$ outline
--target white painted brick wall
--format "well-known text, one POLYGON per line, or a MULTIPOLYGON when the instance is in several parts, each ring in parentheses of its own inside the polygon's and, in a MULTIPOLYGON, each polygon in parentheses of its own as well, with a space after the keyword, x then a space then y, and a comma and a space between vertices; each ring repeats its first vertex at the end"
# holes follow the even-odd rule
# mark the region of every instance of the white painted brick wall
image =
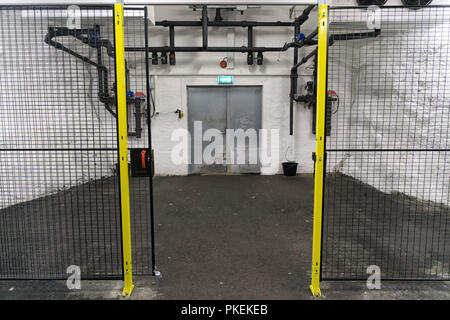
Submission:
MULTIPOLYGON (((281 162, 285 160, 286 151, 289 159, 299 161, 298 172, 313 172, 313 165, 311 155, 315 147, 315 138, 311 133, 312 112, 301 104, 297 105, 295 111, 295 134, 293 140, 289 135, 289 110, 290 70, 293 59, 292 51, 286 52, 264 53, 264 66, 247 66, 245 53, 177 53, 177 66, 151 65, 151 73, 155 75, 157 111, 161 113, 153 119, 153 134, 156 153, 156 172, 161 175, 188 174, 188 165, 172 165, 170 158, 172 147, 177 143, 169 141, 172 131, 177 128, 187 129, 188 108, 186 95, 188 86, 203 85, 217 85, 217 75, 234 75, 234 85, 261 85, 263 97, 262 110, 262 129, 278 129, 280 133, 279 168, 266 174, 281 173, 281 162), (234 69, 220 69, 219 62, 226 56, 234 62, 234 69), (182 109, 186 115, 183 119, 178 119, 177 115, 172 113, 177 109, 182 109)), ((246 11, 243 15, 224 12, 224 19, 271 21, 289 21, 288 8, 271 7, 246 11)), ((254 28, 255 46, 282 46, 293 39, 293 28, 254 28)), ((200 30, 176 28, 176 45, 201 45, 202 40, 200 30)), ((157 10, 157 20, 199 19, 201 12, 192 13, 183 8, 174 10, 157 10)), ((150 28, 150 46, 166 45, 168 37, 167 28, 150 28)), ((222 46, 227 45, 226 33, 223 29, 209 28, 209 43, 213 46, 222 46)), ((234 31, 234 46, 247 46, 247 30, 243 28, 229 28, 234 31)), ((300 92, 307 81, 312 79, 312 70, 303 66, 300 70, 299 87, 300 92)), ((316 12, 312 12, 310 23, 305 24, 302 30, 306 35, 312 31, 317 20, 316 12)), ((300 56, 312 50, 308 48, 300 51, 300 56)), ((210 19, 214 18, 214 11, 210 10, 210 19)))
MULTIPOLYGON (((32 28, 24 21, 25 34, 30 36, 13 43, 4 37, 0 43, 0 66, 10 78, 1 77, 0 103, 2 115, 0 119, 0 142, 3 148, 9 148, 14 141, 23 140, 23 147, 47 146, 51 140, 58 147, 77 147, 89 140, 89 147, 115 147, 115 139, 96 138, 92 133, 92 127, 110 131, 116 124, 98 101, 96 93, 96 72, 68 55, 43 44, 44 30, 32 28), (43 120, 23 124, 20 114, 34 102, 43 120), (23 42, 31 52, 19 63, 8 48, 23 42), (74 80, 82 78, 89 79, 89 71, 94 77, 92 92, 86 88, 88 81, 74 92, 74 80), (68 70, 72 67, 79 71, 70 79, 68 70), (24 98, 24 105, 17 104, 17 95, 24 98), (55 100, 60 112, 53 112, 55 100), (61 62, 63 58, 66 63, 51 64, 55 60, 61 62)), ((288 53, 266 53, 264 66, 247 66, 245 54, 228 55, 230 59, 234 57, 234 69, 221 69, 218 64, 226 53, 177 53, 177 66, 151 66, 151 72, 155 77, 155 97, 159 114, 153 120, 153 140, 156 156, 156 172, 163 175, 187 174, 187 166, 174 166, 170 160, 170 150, 174 143, 169 140, 172 129, 187 128, 187 116, 180 120, 172 112, 179 107, 187 114, 186 85, 215 85, 217 74, 231 74, 235 76, 235 83, 245 85, 257 84, 263 86, 263 128, 280 128, 280 162, 285 160, 284 155, 290 145, 295 155, 287 154, 299 162, 299 172, 313 172, 311 154, 315 145, 315 138, 311 133, 311 111, 298 104, 295 115, 295 135, 293 140, 288 134, 289 96, 289 72, 292 62, 292 51, 288 53)), ((68 168, 62 160, 51 159, 47 152, 37 159, 35 155, 20 155, 21 166, 16 166, 17 154, 3 153, 0 168, 0 207, 35 198, 93 179, 112 174, 116 162, 115 155, 90 156, 67 152, 65 159, 75 165, 68 168)), ((406 190, 404 186, 425 183, 432 185, 438 190, 449 190, 448 160, 429 155, 425 168, 447 168, 446 175, 434 175, 432 181, 421 181, 422 170, 406 170, 402 163, 412 167, 415 157, 403 159, 394 166, 389 158, 380 158, 377 164, 385 170, 381 182, 358 175, 361 164, 370 159, 352 157, 348 158, 343 155, 344 163, 342 171, 387 192, 398 191, 423 198, 427 195, 417 193, 417 188, 406 190)), ((383 111, 378 102, 386 97, 359 94, 357 79, 372 77, 370 55, 356 66, 348 65, 345 60, 333 62, 353 79, 353 87, 346 83, 336 84, 333 88, 342 96, 352 96, 354 105, 369 101, 370 109, 356 117, 352 113, 336 115, 356 130, 361 126, 372 128, 365 145, 377 146, 383 141, 391 140, 390 126, 373 116, 383 111)), ((385 111, 407 114, 410 118, 427 124, 425 132, 414 132, 414 138, 407 147, 426 145, 427 137, 439 135, 448 142, 448 129, 438 126, 444 119, 435 117, 432 111, 448 102, 448 93, 435 95, 430 92, 414 95, 401 91, 400 85, 396 97, 410 101, 408 111, 387 105, 385 111)), ((393 71, 385 70, 378 75, 378 79, 390 79, 394 73, 399 84, 407 84, 415 90, 422 90, 433 86, 435 80, 429 79, 425 61, 415 61, 415 65, 422 66, 419 80, 412 74, 398 76, 403 64, 394 62, 396 51, 393 46, 386 51, 386 57, 393 57, 393 71)), ((280 46, 292 39, 292 30, 281 28, 277 30, 262 28, 255 28, 255 42, 257 46, 280 46)), ((288 20, 287 8, 252 10, 235 19, 260 20, 288 20)), ((193 45, 201 43, 201 33, 186 29, 177 31, 176 45, 193 45)), ((173 7, 171 12, 162 10, 158 19, 198 19, 200 14, 173 7)), ((152 27, 150 31, 150 45, 167 45, 167 29, 152 27)), ((227 45, 223 31, 211 28, 210 45, 227 45)), ((132 74, 143 74, 144 60, 136 56, 128 61, 132 74)), ((299 89, 303 88, 305 82, 311 79, 310 64, 300 69, 299 89)), ((246 45, 246 30, 237 28, 235 32, 235 45, 246 45)), ((129 138, 129 147, 144 146, 148 132, 144 130, 142 139, 129 138)), ((315 12, 301 30, 306 34, 314 29, 317 18, 315 12)), ((131 90, 144 92, 143 77, 132 80, 131 90)), ((136 40, 136 32, 129 27, 127 39, 132 42, 136 40)), ((449 50, 442 46, 431 56, 436 58, 449 50)), ((448 202, 448 193, 442 192, 443 197, 429 200, 448 202)), ((443 65, 445 58, 427 62, 443 65)), ((379 95, 392 95, 389 90, 379 95)), ((375 174, 376 168, 366 168, 375 174)), ((301 55, 310 51, 301 49, 301 55)), ((416 48, 418 56, 422 48, 416 48)), ((441 79, 449 75, 440 74, 441 79)), ((406 39, 407 33, 400 36, 406 39)))
MULTIPOLYGON (((414 12, 404 9, 399 9, 385 14, 381 25, 382 35, 375 40, 338 43, 330 49, 330 64, 333 69, 329 81, 329 88, 337 91, 341 97, 341 107, 332 120, 333 134, 328 143, 329 148, 400 149, 448 149, 450 144, 450 67, 449 63, 450 37, 450 9, 420 10, 414 12), (394 19, 402 18, 402 22, 394 19)), ((350 175, 387 193, 398 192, 422 199, 448 204, 450 185, 450 163, 449 152, 416 152, 352 153, 346 152, 330 158, 329 169, 350 175)), ((343 17, 348 13, 343 10, 338 16, 343 17)))
MULTIPOLYGON (((48 25, 65 26, 65 20, 42 17, 34 13, 26 19, 18 13, 3 20, 0 63, 6 76, 2 77, 0 99, 2 110, 0 138, 2 148, 94 148, 115 147, 114 133, 115 121, 104 109, 97 97, 96 71, 68 54, 54 49, 43 42, 48 25), (16 33, 18 37, 11 37, 11 32, 16 33)), ((173 166, 170 161, 170 143, 168 139, 172 130, 178 127, 187 128, 186 116, 181 121, 172 112, 179 107, 186 112, 186 84, 216 84, 216 75, 225 73, 235 74, 236 84, 262 84, 264 93, 263 116, 263 128, 275 128, 281 131, 280 161, 284 161, 284 154, 291 141, 288 136, 289 72, 293 53, 267 53, 264 66, 246 66, 246 54, 235 54, 235 69, 223 71, 218 65, 225 53, 177 54, 177 66, 151 66, 152 74, 156 75, 156 92, 157 110, 161 114, 153 119, 153 135, 156 152, 156 171, 160 174, 187 174, 187 166, 173 166)), ((46 152, 3 152, 0 170, 0 207, 37 198, 94 179, 113 174, 116 158, 115 153, 46 152)), ((314 138, 310 126, 311 112, 299 106, 296 113, 297 125, 295 157, 288 155, 300 162, 299 172, 311 172, 313 167, 309 157, 314 148, 314 138)), ((292 28, 269 29, 259 27, 255 32, 255 41, 258 46, 281 46, 293 38, 292 28)), ((140 74, 139 78, 132 78, 131 87, 132 91, 145 91, 144 73, 145 63, 143 55, 129 54, 128 65, 132 74, 140 74)), ((289 20, 287 8, 270 9, 266 8, 235 17, 239 19, 289 20)), ((127 45, 142 45, 142 20, 137 19, 126 22, 127 45)), ((187 30, 177 30, 177 45, 201 43, 201 35, 187 30)), ((95 58, 95 52, 91 52, 76 40, 68 38, 57 38, 81 54, 95 58)), ((151 28, 150 33, 151 45, 167 44, 167 33, 161 32, 162 28, 151 28)), ((211 27, 210 45, 225 45, 223 31, 211 27)), ((169 19, 186 19, 186 9, 172 8, 167 14, 169 19)), ((147 132, 144 127, 143 139, 129 138, 129 147, 141 147, 147 144, 147 132)), ((247 43, 246 30, 237 28, 235 43, 238 47, 247 43)), ((105 19, 96 18, 95 23, 107 24, 105 19)), ((189 12, 192 19, 197 19, 198 13, 189 12)), ((306 74, 311 74, 310 70, 302 70, 306 74)), ((311 26, 304 33, 313 30, 311 26)))
MULTIPOLYGON (((13 14, 2 12, 0 38, 0 67, 2 71, 0 86, 0 149, 115 148, 115 119, 108 114, 97 98, 96 71, 64 52, 58 51, 43 42, 49 24, 59 26, 64 25, 65 20, 57 21, 41 19, 39 15, 32 18, 23 18, 20 9, 13 14), (93 77, 92 88, 89 83, 90 73, 93 77)), ((0 208, 46 195, 95 179, 111 175, 115 167, 116 157, 115 152, 17 151, 11 152, 0 151, 0 208)), ((89 49, 75 40, 67 38, 59 38, 67 46, 84 55, 89 56, 89 49)))

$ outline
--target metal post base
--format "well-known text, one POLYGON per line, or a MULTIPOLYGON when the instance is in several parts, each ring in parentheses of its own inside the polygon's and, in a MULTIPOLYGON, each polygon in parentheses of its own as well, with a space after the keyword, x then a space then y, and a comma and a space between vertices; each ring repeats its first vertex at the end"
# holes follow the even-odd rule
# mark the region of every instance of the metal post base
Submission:
POLYGON ((311 292, 314 297, 319 297, 321 296, 321 292, 319 287, 314 287, 311 283, 310 288, 311 292))
POLYGON ((123 290, 122 295, 124 297, 129 296, 131 295, 134 288, 134 284, 129 285, 131 286, 125 286, 123 290))

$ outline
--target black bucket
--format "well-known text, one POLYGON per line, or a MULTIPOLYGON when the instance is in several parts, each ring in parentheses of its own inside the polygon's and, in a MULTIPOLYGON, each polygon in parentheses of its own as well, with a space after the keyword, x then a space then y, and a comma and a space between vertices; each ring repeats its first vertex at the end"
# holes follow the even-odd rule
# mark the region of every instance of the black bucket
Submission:
POLYGON ((297 169, 298 163, 293 161, 287 161, 289 162, 284 162, 282 163, 283 169, 283 174, 286 176, 295 176, 297 173, 297 169))

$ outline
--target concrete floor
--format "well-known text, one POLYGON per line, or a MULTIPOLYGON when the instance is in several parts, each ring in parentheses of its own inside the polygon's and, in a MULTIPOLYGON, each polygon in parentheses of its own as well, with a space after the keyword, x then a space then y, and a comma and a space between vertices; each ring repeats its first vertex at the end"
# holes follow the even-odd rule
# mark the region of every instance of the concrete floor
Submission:
MULTIPOLYGON (((312 229, 313 176, 286 177, 282 176, 215 176, 159 177, 155 179, 155 209, 156 215, 157 265, 162 277, 136 277, 136 290, 129 299, 312 299, 309 290, 312 229)), ((450 282, 439 281, 403 282, 382 282, 382 290, 368 290, 363 282, 322 282, 323 299, 450 299, 450 282)), ((0 299, 120 299, 122 281, 83 281, 81 290, 67 290, 64 281, 18 281, 2 280, 0 284, 0 299)))

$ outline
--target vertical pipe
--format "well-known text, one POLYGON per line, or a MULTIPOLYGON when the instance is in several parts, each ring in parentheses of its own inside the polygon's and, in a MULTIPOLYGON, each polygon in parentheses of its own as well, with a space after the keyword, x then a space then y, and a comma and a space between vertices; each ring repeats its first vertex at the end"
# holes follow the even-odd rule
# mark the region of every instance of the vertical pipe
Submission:
MULTIPOLYGON (((170 48, 174 48, 175 46, 175 31, 174 26, 170 26, 169 29, 169 46, 170 48)), ((169 61, 170 65, 175 65, 175 53, 174 51, 170 51, 169 54, 169 61)), ((147 52, 148 50, 148 44, 145 51, 147 52)), ((146 29, 146 32, 148 32, 148 29, 146 29)))
MULTIPOLYGON (((156 275, 155 245, 154 210, 154 196, 153 181, 153 177, 154 169, 152 173, 153 164, 148 168, 149 172, 149 188, 150 196, 149 194, 150 208, 151 234, 151 247, 152 269, 152 274, 156 275)), ((151 91, 150 84, 149 61, 149 51, 145 49, 145 57, 146 79, 147 101, 148 137, 148 146, 151 158, 151 165, 154 161, 154 157, 152 147, 151 114, 150 107, 150 99, 151 91)), ((145 19, 144 25, 145 31, 145 47, 148 48, 148 16, 147 7, 145 7, 144 15, 145 19)))
MULTIPOLYGON (((294 98, 297 91, 298 75, 297 68, 294 68, 291 73, 291 82, 290 103, 290 131, 289 131, 291 136, 293 135, 294 117, 294 98)), ((294 30, 295 42, 300 31, 300 23, 298 19, 296 19, 294 27, 294 30)), ((298 61, 298 56, 299 50, 296 46, 294 49, 294 56, 293 61, 294 65, 297 65, 298 61)))
POLYGON ((95 25, 95 32, 97 37, 98 34, 98 38, 96 37, 94 43, 95 43, 97 51, 97 63, 98 85, 98 96, 100 97, 100 101, 104 101, 105 108, 109 111, 110 110, 109 101, 102 99, 109 96, 108 87, 108 70, 103 65, 102 51, 102 47, 99 41, 101 41, 100 25, 95 25))
POLYGON ((130 91, 130 75, 129 68, 128 68, 126 60, 125 61, 125 78, 126 90, 127 92, 130 91))
MULTIPOLYGON (((290 102, 290 132, 291 137, 293 135, 294 119, 294 98, 297 92, 298 79, 298 75, 297 68, 293 69, 295 70, 291 70, 291 79, 290 102)), ((305 9, 299 17, 295 20, 294 25, 294 37, 295 35, 294 41, 297 41, 297 37, 300 32, 300 27, 308 18, 310 13, 315 6, 316 5, 310 5, 305 9)), ((299 50, 296 46, 294 49, 294 67, 298 62, 298 56, 299 50)), ((311 34, 312 35, 315 33, 311 34)))
POLYGON ((208 45, 208 17, 207 6, 205 5, 203 5, 202 14, 202 29, 203 45, 203 49, 207 49, 208 45))
POLYGON ((94 43, 96 47, 97 53, 97 62, 98 82, 98 95, 100 96, 104 96, 105 94, 105 90, 103 86, 104 85, 103 70, 101 66, 103 65, 102 58, 102 49, 101 44, 97 42, 100 41, 100 25, 95 25, 95 33, 98 34, 99 38, 94 38, 94 43))
MULTIPOLYGON (((253 46, 253 28, 252 26, 248 26, 248 48, 254 47, 253 46)), ((253 52, 249 51, 247 53, 247 63, 248 65, 252 65, 253 63, 253 52)))
POLYGON ((132 293, 134 286, 132 279, 131 231, 130 212, 128 164, 127 121, 126 91, 125 56, 124 42, 123 7, 123 3, 116 3, 114 6, 114 16, 115 48, 117 105, 118 142, 120 186, 122 239, 122 247, 124 278, 124 283, 123 296, 128 296, 132 293))
POLYGON ((139 139, 140 137, 141 139, 142 129, 141 120, 142 116, 141 115, 141 99, 135 99, 135 137, 139 139))
POLYGON ((214 21, 217 22, 222 22, 223 20, 222 15, 221 17, 221 12, 220 8, 217 8, 216 11, 216 15, 214 21))
POLYGON ((310 290, 314 296, 320 296, 321 260, 322 232, 323 198, 326 154, 325 151, 325 135, 327 87, 327 28, 328 22, 327 17, 328 9, 328 5, 319 5, 319 19, 317 73, 317 81, 316 134, 315 172, 314 181, 314 210, 313 233, 313 244, 311 281, 310 290))
POLYGON ((251 48, 253 47, 253 28, 254 27, 250 26, 248 28, 248 47, 251 48))
MULTIPOLYGON (((174 26, 170 26, 169 29, 169 47, 171 48, 175 47, 175 39, 174 26)), ((147 32, 148 32, 147 28, 146 31, 147 32)), ((148 51, 147 49, 146 52, 148 51)), ((145 8, 147 8, 146 6, 145 8)))

